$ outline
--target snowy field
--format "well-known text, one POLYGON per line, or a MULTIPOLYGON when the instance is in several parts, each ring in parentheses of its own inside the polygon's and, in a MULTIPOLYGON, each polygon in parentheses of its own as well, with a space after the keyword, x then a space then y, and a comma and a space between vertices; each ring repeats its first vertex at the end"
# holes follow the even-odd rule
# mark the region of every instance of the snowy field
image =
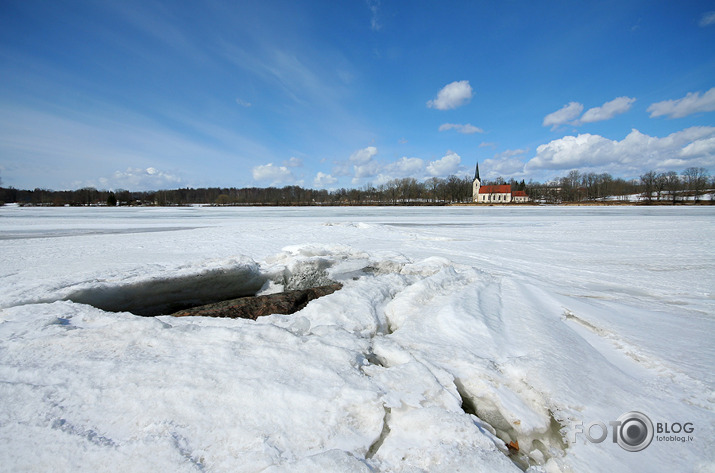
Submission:
MULTIPOLYGON (((0 463, 2 471, 303 472, 543 472, 715 471, 715 207, 700 207, 198 208, 4 208, 0 208, 0 463), (321 282, 329 278, 344 283, 341 290, 314 301, 296 314, 267 316, 256 321, 206 318, 141 317, 131 314, 150 308, 164 314, 176 301, 200 301, 321 282), (612 441, 610 423, 629 411, 641 411, 657 426, 688 426, 689 433, 657 434, 645 450, 630 453, 612 441), (596 421, 608 427, 602 443, 591 443, 581 431, 596 421), (518 441, 518 453, 507 445, 518 441)), ((589 432, 600 437, 597 424, 589 432)))

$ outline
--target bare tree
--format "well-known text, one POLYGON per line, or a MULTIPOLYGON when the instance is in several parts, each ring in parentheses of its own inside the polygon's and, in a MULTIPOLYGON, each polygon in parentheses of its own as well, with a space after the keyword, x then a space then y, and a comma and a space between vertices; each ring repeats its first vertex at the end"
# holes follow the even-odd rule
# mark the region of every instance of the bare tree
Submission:
POLYGON ((654 186, 655 186, 656 198, 657 201, 660 201, 662 195, 666 188, 666 177, 665 173, 658 173, 656 176, 654 186))
POLYGON ((661 175, 663 175, 665 189, 668 193, 673 204, 675 204, 681 187, 681 181, 677 173, 673 171, 670 171, 661 175))
POLYGON ((655 171, 649 171, 639 177, 643 186, 643 195, 648 202, 652 202, 653 196, 656 186, 657 175, 655 171))
POLYGON ((560 178, 559 183, 561 190, 562 199, 566 201, 575 201, 579 200, 579 189, 582 179, 581 175, 578 170, 572 170, 564 177, 560 178))
POLYGON ((685 187, 689 192, 693 194, 695 202, 698 202, 700 196, 707 186, 708 178, 708 172, 705 168, 699 167, 690 167, 683 171, 682 175, 683 175, 685 187))

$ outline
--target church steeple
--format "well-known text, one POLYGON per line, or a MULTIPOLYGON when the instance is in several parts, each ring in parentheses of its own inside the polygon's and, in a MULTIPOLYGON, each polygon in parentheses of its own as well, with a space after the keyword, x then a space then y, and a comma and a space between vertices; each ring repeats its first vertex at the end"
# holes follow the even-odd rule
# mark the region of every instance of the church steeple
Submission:
POLYGON ((474 202, 478 202, 481 184, 481 180, 480 179, 478 162, 477 161, 475 173, 475 177, 472 185, 473 197, 472 195, 473 201, 474 202))

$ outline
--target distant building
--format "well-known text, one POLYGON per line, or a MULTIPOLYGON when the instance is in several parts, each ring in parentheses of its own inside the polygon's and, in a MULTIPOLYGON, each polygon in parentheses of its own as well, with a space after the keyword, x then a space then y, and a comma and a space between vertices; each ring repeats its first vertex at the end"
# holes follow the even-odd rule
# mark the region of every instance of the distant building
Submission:
POLYGON ((475 177, 473 183, 473 203, 508 203, 512 202, 519 203, 529 202, 529 198, 524 191, 512 191, 511 185, 488 185, 482 186, 479 174, 478 162, 476 166, 475 177))

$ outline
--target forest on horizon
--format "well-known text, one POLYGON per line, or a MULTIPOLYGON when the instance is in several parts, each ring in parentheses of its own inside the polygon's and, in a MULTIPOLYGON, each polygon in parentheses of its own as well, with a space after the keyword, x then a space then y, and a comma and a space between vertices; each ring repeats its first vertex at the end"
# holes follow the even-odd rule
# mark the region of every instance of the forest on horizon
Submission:
MULTIPOLYGON (((327 190, 306 188, 295 185, 280 187, 232 187, 184 188, 152 191, 100 190, 92 187, 58 191, 43 189, 24 190, 0 187, 0 205, 6 203, 42 206, 84 206, 91 205, 128 206, 137 205, 156 206, 202 204, 225 205, 443 205, 472 202, 472 178, 453 175, 446 178, 432 178, 422 181, 412 178, 395 179, 380 185, 367 184, 361 188, 327 190)), ((509 184, 513 190, 524 190, 533 202, 552 203, 596 201, 641 194, 646 202, 670 202, 674 204, 688 200, 698 201, 702 195, 715 189, 715 181, 705 168, 691 167, 678 174, 674 171, 664 172, 648 171, 636 179, 615 178, 608 173, 584 173, 574 170, 562 177, 548 183, 499 178, 483 181, 481 185, 509 184)))

